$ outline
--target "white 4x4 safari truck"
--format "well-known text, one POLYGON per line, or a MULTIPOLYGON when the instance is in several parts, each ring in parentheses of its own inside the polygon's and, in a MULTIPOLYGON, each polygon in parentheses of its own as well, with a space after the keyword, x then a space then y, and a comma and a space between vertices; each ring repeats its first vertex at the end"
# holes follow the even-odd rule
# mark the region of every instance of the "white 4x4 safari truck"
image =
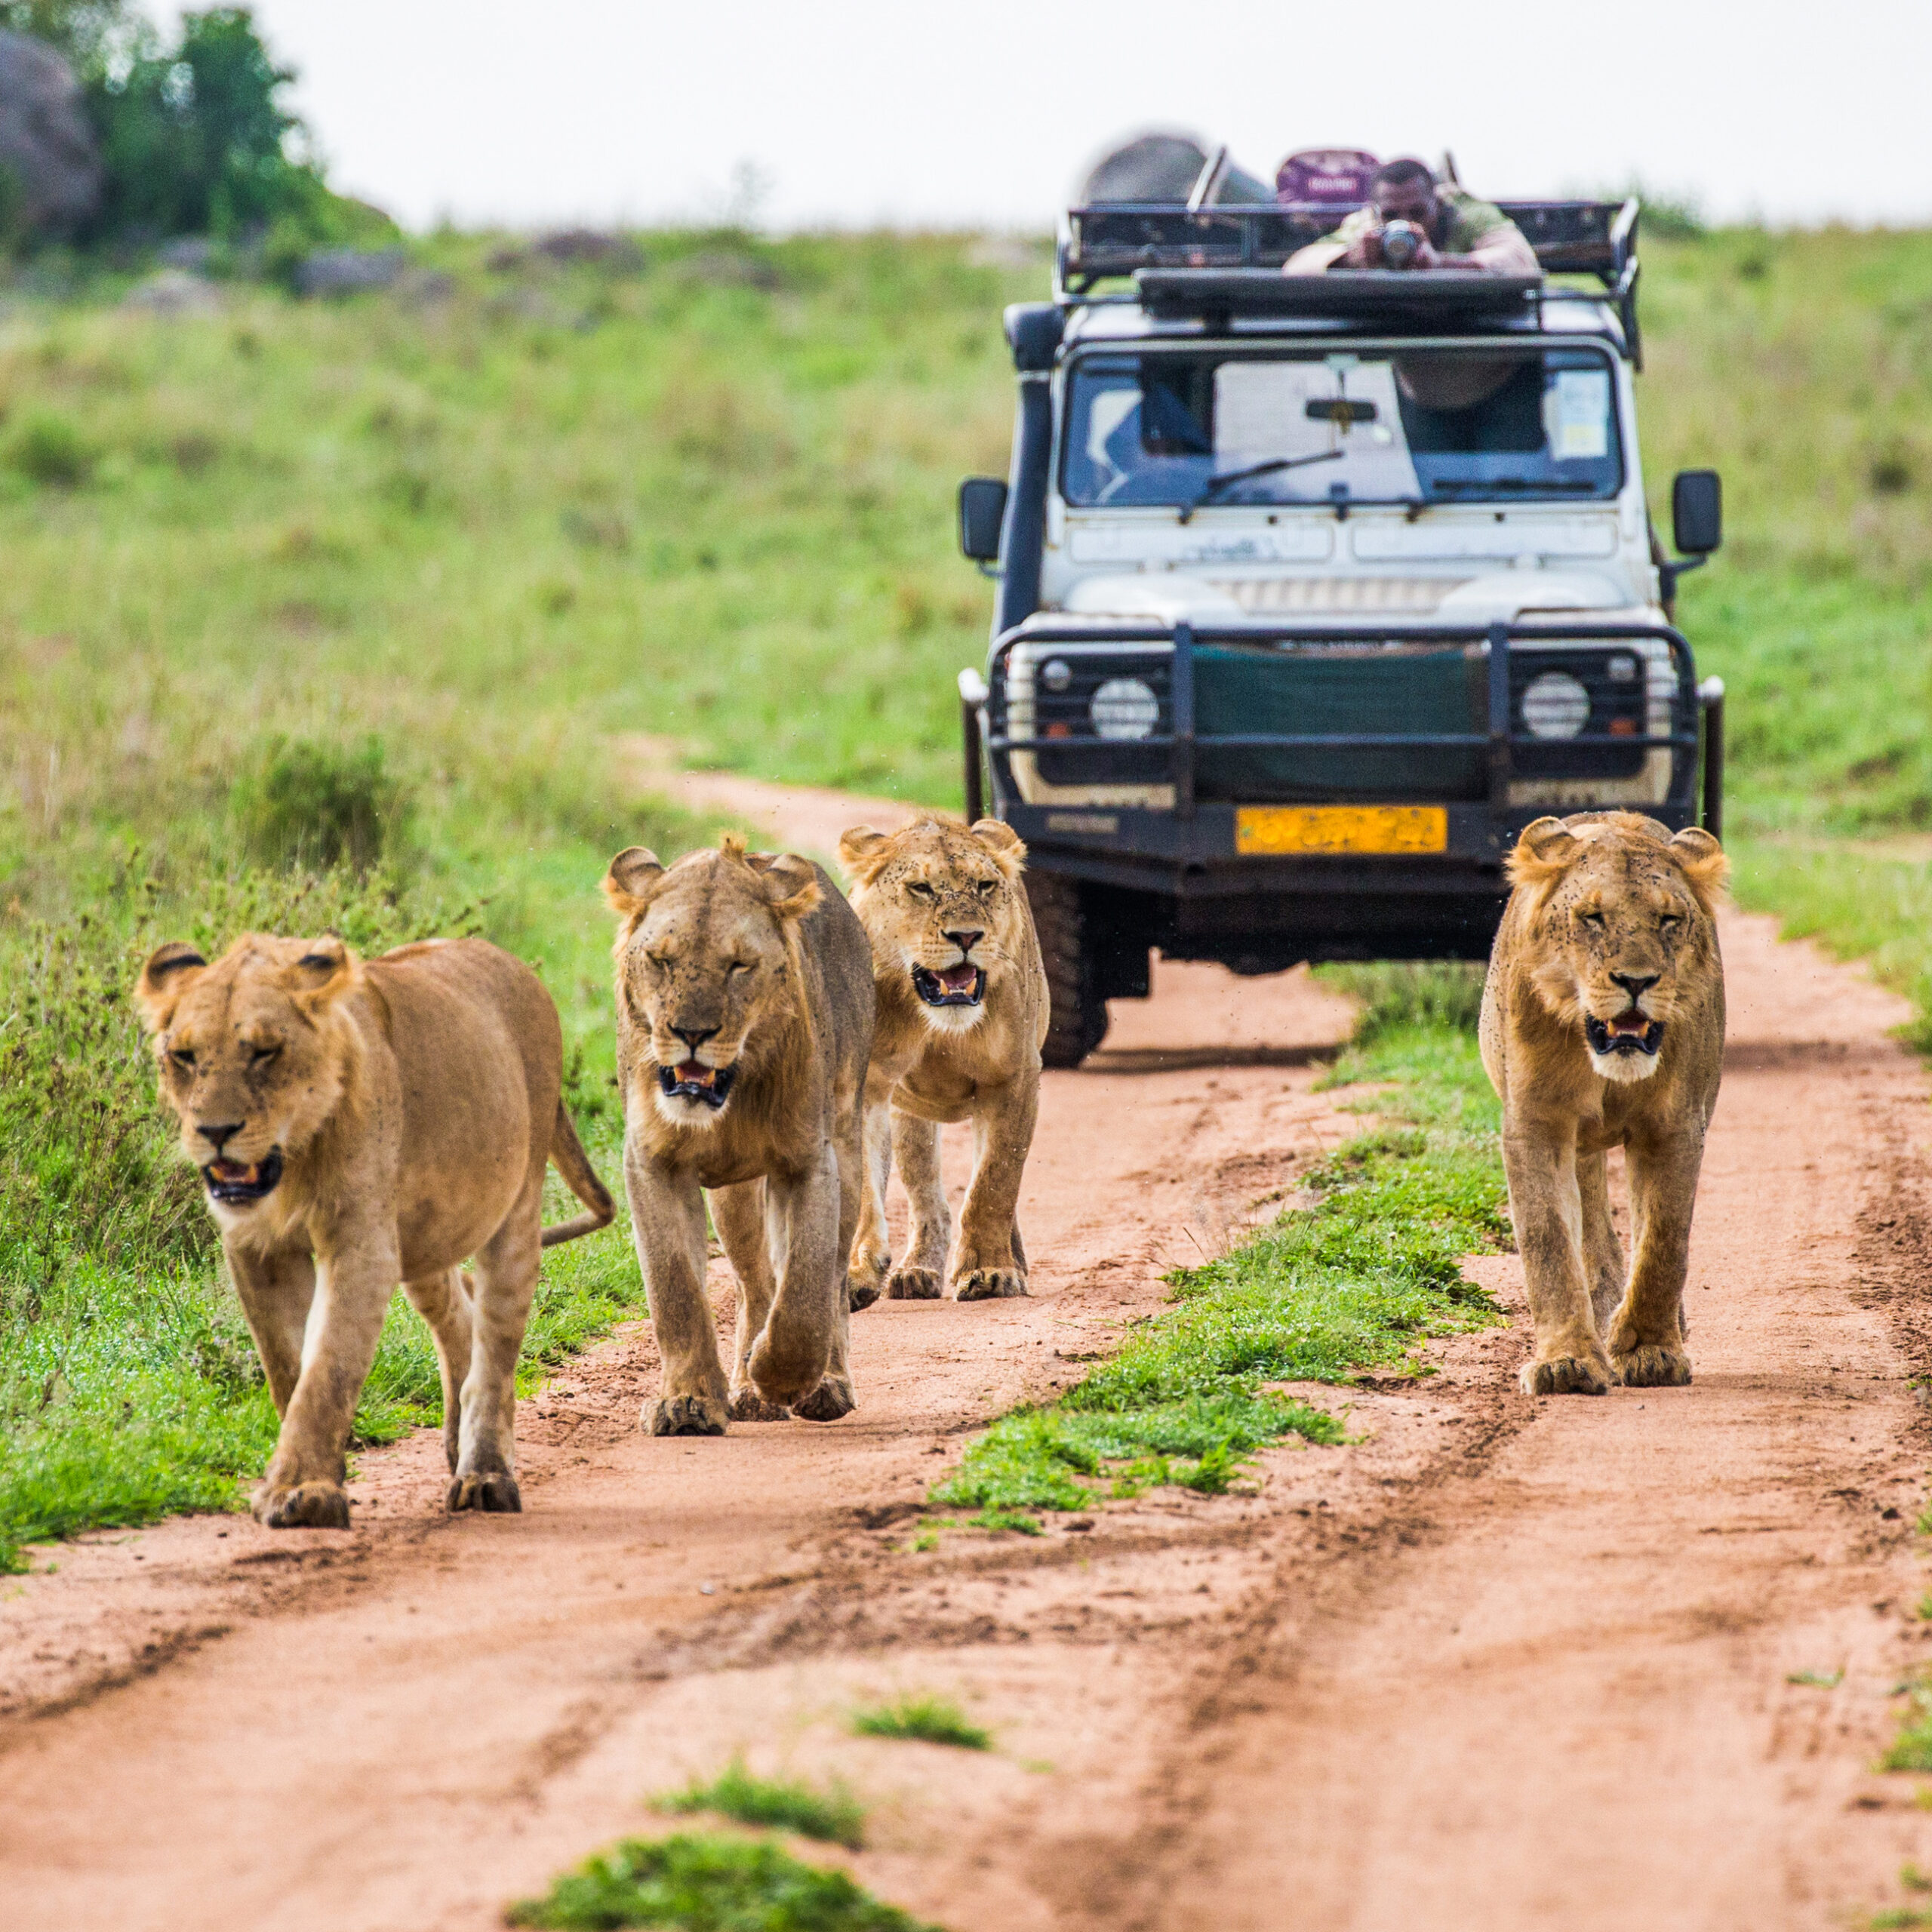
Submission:
POLYGON ((1020 394, 1009 480, 971 478, 959 493, 961 548, 999 579, 988 672, 961 673, 969 814, 990 807, 1020 834, 1054 998, 1049 1063, 1074 1065, 1103 1038, 1108 999, 1146 995, 1151 949, 1260 975, 1306 960, 1485 957, 1507 894, 1502 865, 1522 826, 1544 814, 1615 807, 1718 830, 1721 778, 1721 685, 1698 686, 1690 646, 1671 622, 1675 580, 1720 543, 1719 480, 1708 470, 1679 474, 1672 494, 1677 561, 1666 559, 1648 519, 1637 448, 1636 202, 1504 203, 1537 251, 1543 277, 1380 271, 1284 276, 1287 257, 1338 223, 1347 208, 1107 205, 1070 211, 1059 241, 1053 300, 1005 312, 1020 394))

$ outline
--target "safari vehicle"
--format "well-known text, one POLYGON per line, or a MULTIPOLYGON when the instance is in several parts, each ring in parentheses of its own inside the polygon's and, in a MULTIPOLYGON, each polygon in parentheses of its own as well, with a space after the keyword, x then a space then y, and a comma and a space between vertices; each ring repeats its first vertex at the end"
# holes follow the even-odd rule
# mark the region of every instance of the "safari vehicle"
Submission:
POLYGON ((1661 551, 1647 515, 1638 452, 1637 202, 1504 203, 1537 253, 1542 278, 1381 271, 1284 276, 1283 262, 1354 206, 1206 206, 1191 202, 1078 207, 1062 226, 1051 300, 1005 312, 1020 393, 1009 478, 969 478, 959 493, 961 548, 999 580, 988 671, 961 673, 969 811, 992 810, 1021 835, 1054 998, 1049 1063, 1075 1065, 1103 1037, 1109 999, 1146 996, 1151 950, 1263 975, 1306 960, 1485 957, 1507 895, 1503 863, 1522 826, 1544 814, 1627 806, 1678 829, 1721 816, 1722 685, 1698 685, 1690 647, 1672 622, 1675 582, 1721 542, 1720 485, 1711 471, 1681 472, 1673 488, 1675 560, 1661 551))

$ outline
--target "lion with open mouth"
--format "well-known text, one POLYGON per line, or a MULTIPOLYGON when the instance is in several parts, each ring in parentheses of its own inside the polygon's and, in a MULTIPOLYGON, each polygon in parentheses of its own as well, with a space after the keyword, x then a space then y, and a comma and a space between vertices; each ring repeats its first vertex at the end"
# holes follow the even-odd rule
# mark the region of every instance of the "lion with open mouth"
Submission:
POLYGON ((866 1197, 849 1268, 852 1306, 864 1307, 883 1289, 889 1298, 937 1298, 944 1278, 961 1301, 1026 1294, 1027 1263, 1015 1215, 1036 1117, 1049 991, 1022 876, 1025 847, 1006 824, 989 818, 971 826, 930 814, 891 835, 857 826, 842 835, 839 857, 854 882, 853 904, 871 942, 878 1017, 867 1085, 866 1197), (950 1229, 938 1157, 940 1123, 974 1121, 979 1155, 961 1211, 958 1247, 947 1264, 950 1229), (884 1189, 896 1159, 912 1204, 909 1251, 897 1269, 892 1267, 884 1211, 884 1189))
POLYGON ((1681 1300, 1703 1143, 1719 1089, 1724 1029, 1724 980, 1715 919, 1728 865, 1716 838, 1697 827, 1676 832, 1635 813, 1610 811, 1538 820, 1523 830, 1508 864, 1513 889, 1493 948, 1480 1020, 1482 1059, 1503 1106, 1503 1146, 1509 1196, 1535 1329, 1534 1354, 1521 1377, 1528 1393, 1604 1393, 1614 1380, 1635 1386, 1684 1384, 1692 1379, 1681 1300), (1626 1149, 1635 1241, 1628 1276, 1607 1195, 1606 1153, 1626 1149))
POLYGON ((451 1509, 520 1509, 514 1451, 515 1369, 537 1278, 539 1249, 608 1225, 614 1204, 589 1163, 562 1101, 562 1038, 556 1009, 534 971, 481 940, 423 941, 365 962, 334 936, 311 940, 247 934, 213 963, 183 942, 161 946, 147 961, 136 989, 184 1154, 201 1172, 236 1291, 256 1341, 282 1427, 253 1506, 269 1526, 349 1527, 345 1456, 355 1412, 398 1283, 431 1328, 441 1372, 451 1509), (548 1230, 540 1223, 546 1165, 552 1161, 587 1212, 548 1230))
POLYGON ((643 848, 623 851, 612 860, 602 889, 620 922, 615 954, 619 1072, 626 1117, 626 1177, 639 1259, 663 1365, 663 1392, 643 1419, 654 1435, 721 1435, 731 1420, 835 1420, 856 1406, 848 1358, 844 1260, 859 1215, 861 1106, 875 1014, 868 946, 853 912, 829 878, 802 857, 748 854, 743 839, 727 834, 718 849, 689 853, 668 868, 643 848), (727 1383, 705 1292, 706 1218, 703 1190, 738 1283, 734 1371, 727 1383))

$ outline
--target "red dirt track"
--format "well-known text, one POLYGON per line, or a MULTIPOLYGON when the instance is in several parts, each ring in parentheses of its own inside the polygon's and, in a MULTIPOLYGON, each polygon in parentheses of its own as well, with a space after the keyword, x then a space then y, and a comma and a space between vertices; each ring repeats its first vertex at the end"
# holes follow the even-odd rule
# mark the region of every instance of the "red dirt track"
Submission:
MULTIPOLYGON (((1932 1647, 1912 1535, 1932 1456, 1910 1380, 1927 1367, 1924 1076, 1886 1034, 1904 1008, 1860 977, 1739 917, 1726 924, 1732 1039, 1693 1242, 1690 1388, 1534 1401, 1516 1392, 1522 1324, 1439 1346, 1428 1382, 1318 1396, 1351 1404, 1352 1445, 1269 1451, 1256 1495, 1217 1500, 1163 1492, 1029 1538, 950 1535, 937 1552, 906 1549, 921 1497, 969 1431, 1017 1400, 1064 1385, 1134 1317, 1159 1306, 1164 1270, 1223 1244, 1360 1121, 1312 1088, 1349 1013, 1303 973, 1245 983, 1210 968, 1159 966, 1151 1001, 1118 1004, 1106 1050, 1078 1073, 1050 1075, 1023 1206, 1035 1292, 1021 1303, 880 1304, 854 1324, 860 1411, 838 1425, 742 1425, 718 1441, 651 1440, 635 1425, 657 1371, 647 1328, 626 1329, 520 1408, 523 1516, 445 1518, 439 1444, 429 1434, 361 1458, 352 1531, 271 1533, 237 1518, 186 1519, 60 1550, 57 1573, 0 1582, 0 1925, 137 1932, 441 1932, 499 1924, 503 1905, 623 1832, 661 1829, 641 1801, 743 1752, 755 1770, 848 1779, 874 1808, 863 1881, 952 1932, 1069 1928, 1830 1927, 1901 1901, 1900 1863, 1932 1863, 1932 1814, 1913 1804, 1916 1780, 1869 1770, 1897 1722, 1890 1687, 1932 1647), (912 1688, 955 1694, 997 1737, 987 1755, 851 1737, 844 1714, 860 1700, 912 1688)), ((1470 1264, 1520 1316, 1520 1272, 1504 1256, 1470 1264)), ((949 1181, 964 1180, 964 1146, 948 1137, 949 1181)))

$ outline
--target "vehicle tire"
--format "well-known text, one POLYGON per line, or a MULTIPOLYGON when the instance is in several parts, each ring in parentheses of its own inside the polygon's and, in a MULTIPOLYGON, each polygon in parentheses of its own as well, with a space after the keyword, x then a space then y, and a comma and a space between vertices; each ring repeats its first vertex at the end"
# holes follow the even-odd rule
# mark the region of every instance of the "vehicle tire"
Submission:
POLYGON ((1050 1007, 1049 1023, 1041 1055, 1048 1067, 1075 1068, 1103 1040, 1109 1027, 1106 1003, 1097 992, 1094 952, 1088 941, 1077 881, 1054 874, 1029 871, 1025 879, 1048 986, 1050 1007))

